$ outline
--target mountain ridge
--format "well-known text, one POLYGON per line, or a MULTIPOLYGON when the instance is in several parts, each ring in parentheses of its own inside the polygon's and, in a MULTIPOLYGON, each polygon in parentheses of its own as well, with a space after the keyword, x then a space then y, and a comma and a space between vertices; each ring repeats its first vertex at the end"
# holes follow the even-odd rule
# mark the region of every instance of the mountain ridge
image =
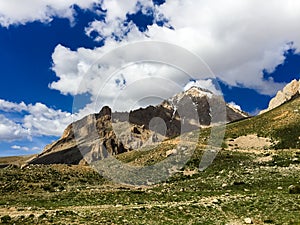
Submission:
POLYGON ((143 147, 141 146, 153 145, 167 139, 180 135, 184 126, 185 132, 198 129, 202 126, 209 126, 214 122, 229 122, 245 118, 247 114, 234 108, 222 100, 222 97, 214 94, 208 90, 196 87, 191 88, 176 95, 156 106, 150 106, 131 111, 128 113, 112 112, 108 106, 103 107, 99 113, 92 114, 72 123, 66 128, 61 138, 45 147, 43 151, 34 159, 29 162, 29 164, 52 164, 56 163, 75 164, 81 164, 88 163, 105 158, 109 155, 115 155, 143 147), (224 117, 218 115, 214 119, 210 109, 210 104, 223 105, 225 109, 217 108, 222 113, 227 113, 224 117), (180 112, 184 114, 188 119, 183 123, 180 112), (195 115, 195 110, 198 115, 198 122, 194 120, 193 115, 195 115), (189 100, 191 104, 187 105, 189 100))

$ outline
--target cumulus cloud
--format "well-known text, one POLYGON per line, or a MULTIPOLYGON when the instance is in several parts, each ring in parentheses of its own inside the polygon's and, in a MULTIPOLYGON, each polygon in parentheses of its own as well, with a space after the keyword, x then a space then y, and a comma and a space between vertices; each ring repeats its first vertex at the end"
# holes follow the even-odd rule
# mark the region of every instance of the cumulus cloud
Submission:
POLYGON ((23 102, 19 103, 15 103, 3 100, 4 99, 0 99, 0 111, 9 112, 20 112, 26 110, 27 108, 26 104, 23 102))
POLYGON ((30 130, 31 134, 35 136, 36 135, 55 136, 59 136, 63 133, 62 132, 73 120, 72 114, 67 112, 63 112, 60 110, 56 110, 49 108, 45 105, 41 103, 37 103, 34 105, 29 105, 28 108, 28 113, 30 114, 25 116, 23 122, 23 126, 29 130, 30 130))
MULTIPOLYGON (((157 104, 179 92, 183 91, 186 84, 196 77, 204 78, 213 76, 207 66, 197 57, 184 49, 163 43, 149 44, 149 42, 140 42, 130 45, 119 45, 120 47, 114 51, 115 42, 111 41, 111 44, 106 44, 104 47, 93 50, 81 48, 76 51, 72 51, 60 45, 55 50, 53 56, 53 69, 60 79, 50 84, 50 88, 59 90, 64 94, 70 94, 74 96, 76 101, 76 95, 85 93, 89 93, 91 97, 90 101, 96 106, 95 111, 99 111, 102 106, 107 105, 111 106, 113 110, 126 111, 145 106, 148 104, 157 104), (65 56, 70 54, 70 58, 65 56)), ((213 84, 208 81, 202 81, 206 88, 211 88, 216 89, 213 84)))
POLYGON ((272 1, 271 6, 269 1, 248 0, 244 1, 225 1, 221 0, 213 1, 194 1, 190 0, 184 1, 177 0, 173 1, 168 1, 160 7, 161 12, 167 17, 175 30, 171 30, 155 25, 150 27, 147 33, 150 37, 160 39, 177 43, 186 47, 200 56, 212 69, 218 77, 230 85, 235 86, 241 85, 247 87, 255 89, 262 94, 273 95, 284 84, 278 84, 271 80, 263 80, 262 69, 272 72, 277 65, 282 63, 284 59, 283 53, 289 46, 289 42, 293 41, 299 53, 300 37, 300 33, 297 28, 297 22, 300 18, 299 12, 300 8, 299 2, 292 0, 285 1, 279 0, 272 1))
POLYGON ((98 0, 63 0, 65 1, 57 0, 45 0, 41 1, 31 0, 24 1, 12 0, 7 1, 5 0, 0 0, 0 24, 5 27, 14 24, 24 24, 28 22, 38 21, 45 22, 49 22, 55 17, 68 18, 72 23, 75 10, 74 12, 73 6, 76 5, 83 9, 89 9, 93 8, 94 4, 98 4, 102 1, 98 0))
POLYGON ((40 151, 42 149, 39 147, 32 147, 31 150, 34 151, 40 151))
MULTIPOLYGON (((274 0, 270 1, 248 0, 241 1, 223 0, 208 1, 186 0, 168 0, 163 4, 158 6, 147 0, 99 0, 47 1, 27 3, 20 3, 15 0, 9 1, 0 1, 0 23, 5 26, 12 24, 23 24, 34 20, 49 21, 55 16, 63 17, 72 19, 74 12, 71 5, 77 4, 82 8, 92 8, 93 4, 101 2, 101 7, 106 10, 104 21, 91 21, 85 31, 88 36, 93 37, 97 34, 96 41, 105 40, 104 46, 93 49, 78 48, 75 52, 62 45, 57 46, 52 56, 53 64, 52 68, 59 80, 48 84, 50 88, 58 90, 63 94, 75 95, 89 93, 92 102, 79 112, 80 116, 97 110, 93 104, 119 106, 115 109, 123 110, 128 106, 137 107, 147 103, 146 96, 154 92, 153 100, 167 97, 192 85, 197 85, 215 91, 213 83, 206 79, 193 82, 177 70, 169 66, 155 65, 148 63, 136 64, 123 68, 117 68, 117 64, 114 60, 120 60, 129 53, 142 58, 150 54, 146 51, 131 49, 116 57, 109 58, 101 64, 97 64, 98 60, 110 51, 127 44, 147 40, 162 41, 180 46, 187 49, 203 59, 219 79, 231 86, 237 86, 251 88, 262 94, 273 95, 286 84, 276 83, 272 78, 264 79, 262 70, 271 72, 285 60, 284 52, 291 48, 296 48, 295 53, 299 53, 300 41, 300 31, 297 26, 300 19, 300 2, 296 0, 274 0), (127 20, 127 15, 139 12, 146 15, 150 12, 153 17, 153 25, 149 25, 145 31, 140 31, 135 23, 127 20), (104 77, 103 73, 114 73, 110 78, 104 77), (169 21, 159 25, 156 21, 169 21), (16 4, 20 5, 19 10, 14 8, 16 4)), ((54 111, 50 113, 53 117, 49 116, 48 108, 40 105, 34 105, 26 109, 29 113, 24 119, 23 127, 37 134, 58 134, 61 128, 58 123, 51 124, 50 132, 38 124, 46 124, 50 121, 62 121, 67 124, 69 115, 63 112, 54 111), (35 108, 41 110, 41 114, 36 113, 35 108)), ((0 108, 4 111, 10 110, 14 107, 16 111, 22 110, 22 103, 10 105, 6 102, 0 102, 0 108)), ((179 57, 177 61, 185 61, 185 57, 179 57)), ((157 57, 162 53, 157 49, 157 57)), ((171 51, 167 53, 171 56, 175 54, 171 51)))
POLYGON ((0 140, 5 141, 11 141, 25 139, 30 137, 30 131, 24 127, 22 125, 15 122, 14 121, 7 118, 3 115, 0 114, 0 140))
POLYGON ((20 117, 24 117, 20 120, 18 117, 17 122, 12 118, 8 118, 1 114, 0 115, 0 140, 5 141, 10 141, 26 139, 30 139, 34 136, 60 136, 65 128, 71 123, 76 116, 70 113, 52 109, 41 103, 31 104, 27 105, 24 103, 14 103, 0 99, 0 110, 7 112, 11 112, 20 113, 20 117))
MULTIPOLYGON (((56 47, 53 57, 53 68, 59 80, 49 86, 63 93, 78 94, 78 87, 82 83, 81 79, 91 64, 107 52, 125 44, 143 40, 157 40, 175 44, 186 48, 203 59, 219 79, 231 86, 247 87, 255 90, 259 93, 272 96, 286 84, 277 83, 271 78, 266 80, 263 76, 263 70, 271 72, 285 60, 284 52, 293 47, 299 54, 300 40, 300 31, 298 27, 300 4, 297 0, 277 0, 271 1, 247 0, 243 1, 219 0, 214 1, 172 0, 158 6, 141 1, 138 5, 136 0, 124 5, 116 1, 104 1, 104 7, 107 11, 105 21, 93 21, 86 29, 87 36, 93 31, 98 32, 100 39, 105 38, 105 43, 103 47, 92 50, 80 48, 75 52, 61 46, 56 47), (144 32, 139 31, 135 25, 131 23, 128 27, 124 27, 127 15, 147 8, 152 10, 155 18, 165 17, 168 23, 163 26, 159 26, 155 23, 144 32), (121 40, 114 40, 112 33, 117 33, 121 40)), ((85 81, 85 91, 93 94, 96 79, 85 81)), ((109 66, 109 64, 100 66, 109 66)))
POLYGON ((85 30, 87 35, 91 37, 91 32, 99 34, 95 39, 97 41, 104 40, 104 42, 107 38, 120 40, 125 39, 128 33, 134 34, 135 38, 137 34, 141 39, 141 35, 136 32, 138 30, 137 26, 131 21, 127 21, 127 15, 133 14, 139 11, 144 15, 150 16, 146 19, 148 20, 153 17, 152 21, 148 21, 153 23, 160 22, 165 20, 164 16, 158 11, 158 6, 154 5, 153 1, 145 0, 126 0, 122 1, 114 0, 103 0, 102 7, 106 12, 105 20, 100 21, 96 20, 90 23, 88 27, 85 30))
POLYGON ((17 149, 17 150, 21 149, 21 146, 14 145, 10 147, 13 149, 17 149))
POLYGON ((11 146, 11 149, 20 150, 27 151, 34 150, 29 148, 30 147, 22 146, 15 145, 11 146))

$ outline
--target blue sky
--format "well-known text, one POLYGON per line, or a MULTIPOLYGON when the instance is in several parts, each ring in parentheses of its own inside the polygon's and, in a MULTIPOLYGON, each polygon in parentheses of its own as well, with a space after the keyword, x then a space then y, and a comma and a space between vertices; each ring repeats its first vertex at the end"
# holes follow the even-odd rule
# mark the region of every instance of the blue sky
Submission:
MULTIPOLYGON (((120 46, 139 41, 155 40, 175 44, 196 54, 209 66, 220 86, 226 101, 240 106, 243 110, 253 114, 267 107, 270 98, 287 83, 294 79, 300 79, 300 34, 298 27, 300 5, 296 0, 278 1, 273 5, 256 1, 245 0, 242 4, 238 1, 210 1, 182 0, 163 1, 135 0, 119 2, 115 0, 91 1, 74 0, 64 4, 57 0, 37 4, 35 0, 18 11, 18 1, 0 1, 0 72, 1 76, 0 89, 0 156, 11 155, 31 154, 40 152, 45 145, 57 139, 70 122, 90 112, 91 105, 99 100, 99 90, 94 90, 92 81, 87 81, 87 86, 82 86, 82 78, 94 62, 104 54, 120 46), (81 111, 73 112, 73 98, 85 94, 82 100, 90 105, 80 104, 81 111)), ((133 66, 117 74, 113 83, 108 83, 101 104, 112 104, 116 92, 140 80, 146 79, 143 73, 166 72, 165 77, 174 77, 173 82, 177 82, 183 91, 186 84, 181 81, 180 74, 170 76, 173 70, 165 68, 158 70, 152 65, 133 66)), ((133 93, 139 97, 142 91, 150 86, 146 84, 133 93)), ((204 86, 208 88, 211 83, 206 82, 204 86)))

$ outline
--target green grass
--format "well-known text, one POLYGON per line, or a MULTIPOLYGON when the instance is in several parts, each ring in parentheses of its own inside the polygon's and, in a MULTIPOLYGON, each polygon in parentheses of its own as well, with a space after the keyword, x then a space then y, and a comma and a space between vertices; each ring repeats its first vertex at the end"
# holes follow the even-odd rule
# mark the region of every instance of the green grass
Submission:
MULTIPOLYGON (((257 224, 296 224, 300 222, 300 195, 289 194, 288 187, 292 184, 298 184, 300 180, 299 164, 295 162, 291 163, 291 158, 297 155, 297 151, 293 150, 277 151, 271 162, 256 163, 255 158, 265 156, 265 154, 257 155, 239 152, 221 151, 213 163, 207 170, 187 177, 180 172, 175 174, 168 180, 160 184, 148 187, 134 187, 115 184, 104 179, 94 171, 85 167, 57 165, 47 166, 32 166, 24 170, 13 168, 0 170, 1 185, 0 190, 0 217, 4 217, 2 221, 6 224, 224 224, 236 221, 242 223, 244 218, 249 217, 257 224), (14 213, 4 212, 10 208, 14 209, 14 213), (218 199, 219 203, 213 203, 213 199, 218 199)), ((197 156, 195 155, 183 169, 192 169, 198 166, 197 156)), ((202 151, 198 149, 195 154, 201 155, 202 151)))

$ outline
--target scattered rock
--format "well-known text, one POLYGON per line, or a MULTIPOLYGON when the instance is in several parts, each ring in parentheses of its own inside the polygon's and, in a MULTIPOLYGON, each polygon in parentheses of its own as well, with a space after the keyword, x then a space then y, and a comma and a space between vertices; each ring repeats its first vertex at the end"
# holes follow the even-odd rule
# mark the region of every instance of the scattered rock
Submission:
POLYGON ((224 183, 223 185, 222 183, 222 188, 229 186, 228 185, 224 183))
POLYGON ((246 224, 252 224, 253 223, 251 219, 252 218, 245 218, 244 221, 246 224))
POLYGON ((221 202, 217 199, 215 199, 211 202, 214 204, 219 204, 221 202))
POLYGON ((291 160, 295 163, 300 163, 299 158, 296 157, 291 160))
POLYGON ((168 157, 168 156, 177 154, 177 149, 171 149, 173 150, 168 150, 166 153, 166 157, 168 157))
MULTIPOLYGON (((255 149, 260 150, 267 149, 273 144, 271 139, 269 138, 260 137, 256 134, 249 134, 245 136, 241 136, 233 140, 235 141, 231 142, 232 146, 236 146, 237 147, 243 149, 255 149)), ((230 148, 232 149, 234 147, 230 148)))
POLYGON ((187 169, 183 171, 183 175, 186 176, 192 176, 198 173, 198 170, 194 169, 194 170, 187 169))
POLYGON ((300 185, 290 185, 288 188, 290 194, 300 194, 300 185))

